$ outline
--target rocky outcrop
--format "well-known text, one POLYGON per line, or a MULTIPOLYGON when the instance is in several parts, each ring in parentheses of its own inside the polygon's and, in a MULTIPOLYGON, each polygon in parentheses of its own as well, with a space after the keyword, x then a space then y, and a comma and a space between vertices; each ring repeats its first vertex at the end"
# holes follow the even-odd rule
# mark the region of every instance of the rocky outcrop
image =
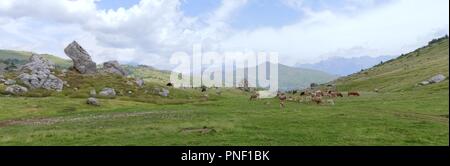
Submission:
POLYGON ((103 97, 114 97, 116 96, 116 92, 115 91, 113 88, 104 88, 103 90, 99 92, 99 95, 103 97))
POLYGON ((118 62, 119 61, 107 61, 109 62, 104 62, 102 70, 102 72, 115 74, 123 76, 127 76, 128 74, 120 65, 118 62))
POLYGON ((6 86, 5 92, 9 94, 18 95, 23 94, 29 91, 28 90, 26 87, 24 87, 17 85, 12 85, 7 87, 6 86))
POLYGON ((42 88, 46 89, 51 90, 61 91, 63 88, 63 81, 57 77, 52 74, 52 70, 55 68, 53 63, 49 61, 40 55, 36 54, 33 54, 30 58, 30 62, 26 64, 21 67, 20 72, 21 73, 18 77, 25 85, 32 89, 42 88))
POLYGON ((77 70, 79 73, 84 74, 94 74, 97 72, 96 63, 92 61, 92 60, 89 54, 75 41, 70 44, 64 49, 65 54, 71 58, 73 62, 73 68, 77 70))

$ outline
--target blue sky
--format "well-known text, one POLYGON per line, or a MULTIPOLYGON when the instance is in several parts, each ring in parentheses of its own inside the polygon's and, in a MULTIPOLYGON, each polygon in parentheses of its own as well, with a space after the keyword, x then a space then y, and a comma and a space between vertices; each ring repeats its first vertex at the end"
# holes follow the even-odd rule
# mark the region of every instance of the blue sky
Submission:
POLYGON ((139 63, 167 69, 170 56, 175 52, 182 51, 190 53, 194 44, 201 44, 205 51, 241 51, 245 50, 279 52, 280 62, 289 65, 314 63, 335 57, 349 58, 366 56, 375 57, 382 55, 401 55, 424 45, 430 40, 449 33, 449 0, 276 0, 40 0, 39 4, 31 0, 0 0, 0 49, 8 49, 32 51, 39 53, 48 53, 67 58, 63 51, 64 47, 75 39, 93 55, 93 59, 99 63, 109 60, 117 60, 123 63, 139 63))

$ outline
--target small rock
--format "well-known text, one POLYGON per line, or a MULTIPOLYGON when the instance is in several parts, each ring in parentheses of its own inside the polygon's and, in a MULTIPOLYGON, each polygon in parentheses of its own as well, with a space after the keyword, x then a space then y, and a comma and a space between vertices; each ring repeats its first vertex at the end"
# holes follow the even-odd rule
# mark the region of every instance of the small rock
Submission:
POLYGON ((11 79, 9 79, 3 82, 5 83, 3 84, 7 85, 11 85, 16 84, 16 81, 11 79))
POLYGON ((114 89, 112 88, 104 88, 103 90, 99 92, 99 95, 105 97, 115 97, 116 95, 116 93, 114 89))
POLYGON ((418 84, 424 86, 427 85, 431 83, 427 81, 423 81, 418 84))
POLYGON ((169 95, 170 91, 167 89, 163 88, 162 91, 159 92, 159 95, 165 97, 167 97, 169 95))
POLYGON ((93 97, 89 97, 91 98, 88 98, 86 102, 88 105, 99 106, 100 106, 100 102, 95 98, 93 97))
POLYGON ((13 85, 6 87, 5 92, 11 94, 16 95, 23 94, 29 91, 28 90, 26 87, 24 87, 17 85, 13 85))
POLYGON ((90 97, 96 97, 97 94, 95 89, 92 89, 90 92, 90 97))
POLYGON ((441 74, 437 74, 439 75, 434 76, 427 81, 431 83, 431 84, 436 83, 438 83, 443 81, 447 78, 443 75, 441 74))
POLYGON ((144 80, 140 78, 137 78, 135 81, 136 85, 139 87, 143 87, 145 84, 144 80))

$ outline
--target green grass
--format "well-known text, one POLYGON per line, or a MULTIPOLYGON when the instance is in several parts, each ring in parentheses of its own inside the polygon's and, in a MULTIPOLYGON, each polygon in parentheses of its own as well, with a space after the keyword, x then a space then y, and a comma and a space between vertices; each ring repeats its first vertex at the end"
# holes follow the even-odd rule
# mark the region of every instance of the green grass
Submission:
POLYGON ((337 100, 335 106, 325 105, 319 106, 314 104, 289 102, 284 110, 280 109, 277 101, 273 99, 261 100, 249 102, 247 96, 235 91, 225 92, 220 100, 186 103, 188 104, 155 104, 122 100, 118 98, 114 99, 101 99, 102 107, 95 107, 84 104, 86 99, 53 97, 42 98, 6 97, 0 97, 0 145, 445 145, 449 145, 448 96, 448 90, 431 93, 424 91, 397 93, 363 93, 362 97, 346 97, 337 100), (187 129, 201 129, 205 127, 215 130, 215 132, 202 133, 187 129))

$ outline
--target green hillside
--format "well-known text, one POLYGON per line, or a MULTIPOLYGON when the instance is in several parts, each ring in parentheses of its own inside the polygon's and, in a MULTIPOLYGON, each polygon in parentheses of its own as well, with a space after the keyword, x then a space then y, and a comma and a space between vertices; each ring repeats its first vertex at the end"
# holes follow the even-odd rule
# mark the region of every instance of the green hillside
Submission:
MULTIPOLYGON (((15 65, 21 65, 26 63, 26 61, 27 63, 30 56, 31 58, 32 52, 21 51, 5 50, 0 50, 0 64, 7 65, 4 63, 13 62, 14 62, 15 65)), ((70 67, 72 63, 70 60, 65 59, 52 55, 46 54, 41 55, 54 63, 57 67, 66 68, 70 67)))
POLYGON ((426 46, 418 49, 410 53, 402 55, 394 59, 378 65, 371 68, 334 81, 339 89, 343 91, 351 90, 370 91, 377 89, 381 92, 404 91, 419 90, 423 89, 432 90, 448 90, 449 62, 449 41, 447 37, 445 37, 438 40, 435 40, 426 46), (417 84, 422 81, 429 79, 438 74, 442 74, 448 78, 441 83, 424 86, 418 86, 417 84))

